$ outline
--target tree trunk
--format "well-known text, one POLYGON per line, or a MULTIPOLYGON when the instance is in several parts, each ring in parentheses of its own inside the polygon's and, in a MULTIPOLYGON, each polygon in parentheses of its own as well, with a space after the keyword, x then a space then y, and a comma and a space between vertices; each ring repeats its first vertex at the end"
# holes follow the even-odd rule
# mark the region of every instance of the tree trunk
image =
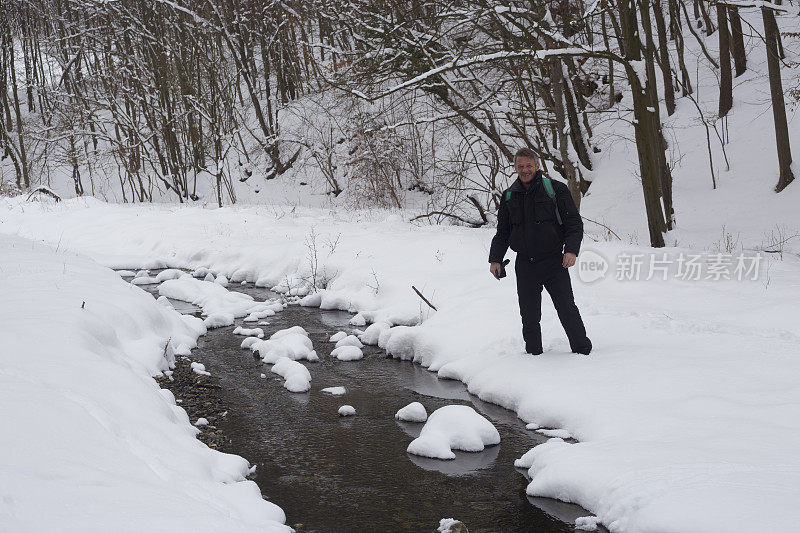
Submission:
POLYGON ((717 4, 716 9, 717 15, 719 43, 720 73, 720 90, 718 116, 723 118, 732 107, 732 77, 731 64, 730 37, 727 20, 727 11, 725 6, 721 4, 717 4))
POLYGON ((731 46, 735 69, 736 76, 738 77, 746 71, 746 53, 743 40, 743 35, 741 21, 737 7, 732 6, 728 6, 728 14, 730 22, 731 38, 731 46))
POLYGON ((580 205, 580 194, 576 170, 569 156, 568 141, 566 133, 567 127, 567 121, 565 109, 565 84, 562 61, 560 58, 556 58, 551 61, 550 75, 554 104, 553 108, 556 120, 556 129, 559 152, 562 161, 564 178, 567 180, 568 186, 578 209, 580 205))
MULTIPOLYGON (((681 77, 682 95, 685 96, 693 92, 689 73, 685 63, 685 49, 683 35, 681 28, 681 13, 678 4, 678 0, 669 0, 669 6, 671 14, 671 19, 675 25, 674 33, 679 66, 681 73, 681 77)), ((691 20, 686 22, 691 25, 691 20)))
POLYGON ((665 104, 670 117, 675 111, 675 94, 670 63, 668 44, 668 38, 666 26, 663 14, 661 0, 656 0, 653 5, 655 19, 658 37, 659 45, 660 66, 663 80, 665 104))
POLYGON ((767 52, 767 58, 774 123, 780 173, 778 183, 775 188, 776 192, 782 191, 793 181, 794 177, 791 168, 792 161, 784 97, 780 72, 780 60, 778 46, 778 28, 773 11, 766 7, 761 8, 764 27, 767 52))

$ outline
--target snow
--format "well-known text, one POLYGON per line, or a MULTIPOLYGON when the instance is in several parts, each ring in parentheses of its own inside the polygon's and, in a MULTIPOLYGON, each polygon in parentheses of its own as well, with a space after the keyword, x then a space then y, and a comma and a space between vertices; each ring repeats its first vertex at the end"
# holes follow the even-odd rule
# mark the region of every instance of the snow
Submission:
POLYGON ((205 367, 202 363, 196 362, 192 362, 190 365, 191 370, 195 373, 199 375, 210 376, 211 374, 207 371, 206 371, 205 367))
POLYGON ((209 422, 206 418, 201 417, 193 424, 198 427, 206 426, 210 423, 209 422))
POLYGON ((300 363, 286 357, 279 357, 270 371, 281 376, 285 379, 284 387, 291 392, 297 393, 310 391, 311 375, 307 368, 300 363))
MULTIPOLYGON (((249 343, 249 348, 255 353, 262 358, 265 363, 275 363, 282 358, 288 358, 292 360, 298 360, 305 359, 312 362, 318 361, 318 357, 313 348, 313 343, 309 338, 307 333, 301 326, 293 326, 293 327, 277 331, 271 335, 269 339, 255 342, 249 343)), ((243 342, 242 347, 245 347, 243 342)))
POLYGON ((537 429, 536 431, 541 434, 550 437, 565 439, 572 438, 572 435, 567 431, 563 429, 537 429))
POLYGON ((353 346, 358 348, 362 348, 364 346, 355 335, 349 335, 336 341, 336 349, 345 346, 353 346))
POLYGON ((366 321, 365 317, 360 313, 358 313, 350 319, 349 324, 353 326, 360 327, 361 327, 365 326, 367 322, 366 321))
POLYGON ((233 325, 235 320, 235 315, 231 313, 223 312, 217 312, 209 314, 204 320, 204 323, 207 328, 211 329, 233 325))
POLYGON ((241 348, 244 349, 251 349, 252 346, 256 343, 260 341, 260 337, 248 337, 243 340, 241 344, 241 348))
POLYGON ((119 276, 124 277, 134 277, 136 273, 130 270, 119 270, 117 271, 116 271, 119 276))
POLYGON ((439 527, 437 528, 437 532, 442 533, 463 533, 467 531, 467 529, 461 521, 451 518, 440 519, 439 527))
POLYGON ((262 328, 250 328, 236 327, 233 332, 234 335, 253 336, 260 338, 264 338, 264 332, 262 328))
POLYGON ((452 450, 458 450, 470 452, 478 452, 484 450, 485 446, 499 444, 500 436, 497 430, 491 422, 475 411, 472 407, 461 405, 449 405, 440 408, 432 413, 420 432, 420 436, 411 442, 407 449, 408 453, 439 459, 452 459, 456 457, 452 450))
POLYGON ((428 417, 427 413, 423 405, 419 402, 413 402, 398 410, 394 417, 398 420, 410 422, 425 422, 428 417))
POLYGON ((12 236, 0 235, 0 340, 0 400, 5 428, 0 434, 1 529, 9 531, 169 531, 183 533, 206 531, 288 531, 282 510, 263 499, 255 483, 244 478, 251 468, 245 459, 213 450, 194 438, 197 431, 170 391, 160 388, 151 376, 168 373, 178 345, 195 345, 199 328, 136 287, 122 280, 118 274, 83 257, 12 236), (41 325, 46 324, 47 334, 42 336, 41 325))
MULTIPOLYGON (((396 357, 415 361, 441 377, 463 381, 475 396, 515 411, 531 429, 557 428, 575 437, 577 444, 553 438, 533 450, 528 468, 535 467, 528 493, 577 502, 617 531, 667 532, 700 531, 791 531, 797 527, 793 515, 800 492, 800 404, 797 318, 800 238, 786 241, 783 254, 765 255, 761 277, 750 282, 615 279, 615 258, 622 253, 650 256, 636 149, 631 143, 630 113, 604 114, 593 138, 603 151, 593 155, 592 185, 581 206, 587 233, 579 259, 594 253, 610 262, 606 277, 587 284, 571 269, 576 300, 596 349, 588 358, 571 354, 548 296, 544 296, 542 322, 546 353, 534 359, 523 354, 513 268, 502 282, 489 278, 485 260, 493 229, 419 225, 404 222, 420 212, 343 209, 339 199, 295 192, 291 181, 271 180, 275 198, 290 205, 235 206, 218 209, 172 205, 114 206, 92 199, 68 199, 56 205, 39 205, 15 199, 0 199, 0 233, 17 233, 89 256, 110 267, 204 269, 234 279, 235 272, 257 285, 301 293, 314 268, 335 274, 323 292, 309 296, 309 303, 334 305, 360 314, 369 325, 359 339, 365 344, 387 347, 396 357), (318 266, 309 264, 306 239, 314 230, 320 244, 341 235, 335 251, 320 253, 318 266), (409 289, 413 283, 439 308, 434 313, 409 289), (593 221, 609 226, 617 238, 593 221)), ((675 179, 674 188, 677 228, 667 235, 669 255, 725 250, 726 233, 736 241, 732 251, 762 249, 781 232, 787 237, 800 233, 798 180, 778 195, 772 190, 777 174, 763 43, 751 39, 747 73, 737 78, 733 109, 725 121, 730 172, 712 132, 712 149, 719 187, 711 189, 704 128, 690 102, 680 98, 675 116, 663 114, 675 179)), ((694 96, 713 117, 718 93, 716 73, 702 65, 694 96)), ((687 42, 688 71, 695 73, 696 46, 687 42)), ((800 146, 800 129, 790 115, 792 144, 800 146)), ((793 69, 783 69, 787 88, 797 85, 793 69)), ((785 39, 790 58, 796 55, 796 45, 785 39)), ((712 54, 717 39, 705 40, 712 54)))
POLYGON ((596 531, 598 527, 599 520, 597 517, 587 516, 585 517, 578 517, 575 521, 575 529, 582 531, 596 531))
POLYGON ((332 350, 331 355, 341 361, 352 361, 359 360, 363 359, 363 354, 360 348, 354 346, 348 345, 344 345, 346 346, 341 346, 332 350))
POLYGON ((343 331, 340 331, 330 337, 330 342, 338 343, 341 340, 347 337, 347 333, 343 331))
POLYGON ((363 334, 360 336, 360 340, 367 345, 378 345, 380 335, 391 328, 392 324, 388 322, 383 321, 381 322, 376 322, 367 327, 363 334))
POLYGON ((186 273, 178 269, 165 269, 157 274, 155 277, 156 282, 161 283, 164 281, 172 279, 176 279, 186 274, 186 273))
POLYGON ((139 276, 141 277, 136 277, 130 282, 134 285, 140 286, 141 285, 150 285, 159 283, 155 278, 147 276, 139 276))
POLYGON ((342 417, 353 416, 357 413, 356 412, 355 408, 349 405, 343 405, 338 410, 338 414, 342 417))
POLYGON ((321 392, 328 393, 335 396, 339 395, 343 395, 347 392, 345 387, 341 386, 335 386, 333 387, 328 387, 321 389, 321 392))

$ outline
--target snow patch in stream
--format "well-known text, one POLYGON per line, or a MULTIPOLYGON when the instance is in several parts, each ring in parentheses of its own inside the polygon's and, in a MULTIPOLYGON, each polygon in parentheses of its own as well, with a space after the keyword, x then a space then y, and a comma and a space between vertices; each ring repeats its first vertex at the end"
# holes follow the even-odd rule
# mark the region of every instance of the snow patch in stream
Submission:
POLYGON ((298 393, 310 391, 311 375, 307 368, 300 363, 286 357, 280 357, 272 367, 271 372, 275 373, 285 378, 284 387, 291 392, 298 393))
POLYGON ((450 405, 439 408, 431 414, 421 431, 420 436, 409 444, 407 451, 412 454, 441 459, 452 459, 456 457, 452 450, 458 450, 470 452, 478 452, 484 450, 485 446, 498 444, 500 440, 500 435, 492 423, 469 406, 459 405, 450 405))
POLYGON ((395 417, 397 420, 411 422, 424 422, 429 418, 423 405, 419 402, 412 402, 396 412, 395 417))

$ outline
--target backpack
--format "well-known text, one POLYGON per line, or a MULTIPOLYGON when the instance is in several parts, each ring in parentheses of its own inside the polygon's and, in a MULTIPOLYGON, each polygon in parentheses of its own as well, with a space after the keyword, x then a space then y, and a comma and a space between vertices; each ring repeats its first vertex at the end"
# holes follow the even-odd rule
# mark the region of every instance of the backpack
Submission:
MULTIPOLYGON (((556 194, 553 187, 551 179, 547 177, 542 174, 541 179, 543 186, 547 194, 553 202, 555 207, 556 217, 557 221, 559 225, 563 225, 562 219, 556 198, 556 194)), ((506 190, 505 196, 505 200, 509 201, 511 197, 511 190, 506 190)))

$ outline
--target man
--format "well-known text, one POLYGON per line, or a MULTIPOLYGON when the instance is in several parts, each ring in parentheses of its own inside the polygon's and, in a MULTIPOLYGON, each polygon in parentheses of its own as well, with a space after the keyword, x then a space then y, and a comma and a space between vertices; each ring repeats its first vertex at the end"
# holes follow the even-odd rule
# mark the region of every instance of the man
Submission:
POLYGON ((517 288, 526 352, 536 355, 543 353, 540 322, 541 318, 541 294, 543 287, 547 289, 569 341, 573 353, 588 354, 593 348, 574 300, 568 268, 575 264, 583 234, 582 221, 566 185, 542 176, 537 154, 529 148, 520 148, 514 158, 515 169, 519 177, 502 195, 498 211, 497 232, 492 240, 489 257, 490 273, 500 280, 503 259, 509 246, 517 253, 515 264, 517 288))

